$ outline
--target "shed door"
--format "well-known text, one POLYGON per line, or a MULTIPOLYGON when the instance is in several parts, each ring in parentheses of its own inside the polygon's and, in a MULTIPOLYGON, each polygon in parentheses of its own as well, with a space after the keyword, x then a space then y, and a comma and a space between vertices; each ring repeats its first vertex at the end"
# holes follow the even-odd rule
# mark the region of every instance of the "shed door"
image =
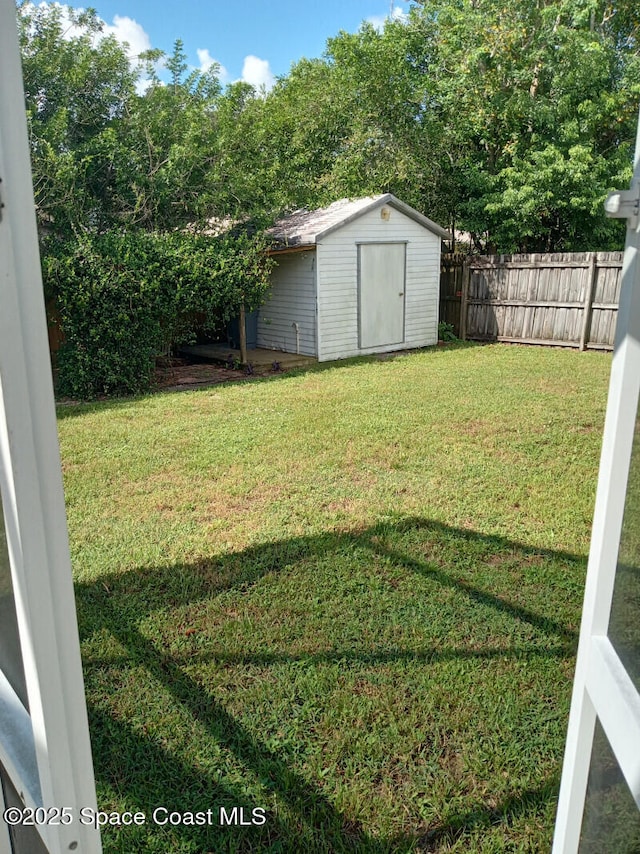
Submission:
POLYGON ((405 283, 405 243, 368 243, 359 245, 359 345, 361 349, 404 343, 405 283))

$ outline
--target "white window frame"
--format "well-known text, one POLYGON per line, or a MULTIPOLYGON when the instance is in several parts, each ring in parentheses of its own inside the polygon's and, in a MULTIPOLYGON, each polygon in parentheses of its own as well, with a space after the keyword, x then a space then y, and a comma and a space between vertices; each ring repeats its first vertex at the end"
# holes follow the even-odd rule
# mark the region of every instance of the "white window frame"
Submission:
POLYGON ((579 845, 596 719, 600 721, 624 777, 636 802, 640 808, 640 696, 607 635, 613 595, 640 389, 640 120, 634 162, 634 175, 630 190, 610 195, 605 206, 610 215, 628 219, 618 317, 607 407, 579 643, 553 848, 553 854, 576 854, 579 845))
MULTIPOLYGON (((73 809, 72 824, 37 828, 50 854, 77 850, 91 854, 101 852, 100 834, 91 826, 79 823, 80 807, 97 808, 71 570, 39 254, 14 0, 0 0, 0 199, 3 205, 0 212, 0 485, 20 641, 29 705, 28 714, 5 678, 0 678, 0 710, 4 718, 0 736, 0 760, 26 805, 73 809), (32 736, 35 749, 36 779, 21 750, 32 736)), ((0 853, 10 850, 7 826, 0 822, 0 853)))

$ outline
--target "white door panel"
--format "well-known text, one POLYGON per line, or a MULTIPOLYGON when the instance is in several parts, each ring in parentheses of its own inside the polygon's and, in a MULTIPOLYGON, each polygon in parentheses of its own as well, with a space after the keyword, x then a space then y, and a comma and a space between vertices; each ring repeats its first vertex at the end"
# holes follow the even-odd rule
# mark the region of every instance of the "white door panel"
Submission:
POLYGON ((405 271, 405 243, 373 243, 359 245, 359 296, 360 348, 365 349, 403 343, 404 339, 405 271))

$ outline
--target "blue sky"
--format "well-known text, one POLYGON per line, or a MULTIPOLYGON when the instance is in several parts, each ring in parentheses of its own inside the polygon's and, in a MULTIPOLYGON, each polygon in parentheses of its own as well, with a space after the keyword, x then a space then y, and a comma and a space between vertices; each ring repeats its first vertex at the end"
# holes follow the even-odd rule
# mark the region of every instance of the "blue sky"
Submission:
POLYGON ((71 2, 74 8, 92 6, 104 21, 108 32, 114 32, 119 39, 128 41, 134 54, 151 47, 170 53, 175 39, 182 38, 190 65, 205 68, 213 59, 220 64, 223 84, 243 78, 255 85, 265 84, 268 89, 275 77, 286 74, 293 63, 304 57, 318 57, 323 53, 327 39, 342 30, 354 33, 364 19, 379 26, 392 9, 395 16, 405 14, 410 4, 409 0, 345 0, 185 0, 181 2, 164 0, 91 0, 85 3, 71 2))

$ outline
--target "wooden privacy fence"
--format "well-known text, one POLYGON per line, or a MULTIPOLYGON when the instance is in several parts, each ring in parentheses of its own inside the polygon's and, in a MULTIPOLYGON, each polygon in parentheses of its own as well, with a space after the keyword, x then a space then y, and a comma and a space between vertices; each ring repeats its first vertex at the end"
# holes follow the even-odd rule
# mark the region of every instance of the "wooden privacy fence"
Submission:
POLYGON ((586 253, 525 254, 493 256, 469 256, 458 253, 442 256, 440 288, 440 320, 452 324, 457 335, 462 339, 488 340, 605 349, 613 349, 620 289, 623 252, 592 252, 586 253))

